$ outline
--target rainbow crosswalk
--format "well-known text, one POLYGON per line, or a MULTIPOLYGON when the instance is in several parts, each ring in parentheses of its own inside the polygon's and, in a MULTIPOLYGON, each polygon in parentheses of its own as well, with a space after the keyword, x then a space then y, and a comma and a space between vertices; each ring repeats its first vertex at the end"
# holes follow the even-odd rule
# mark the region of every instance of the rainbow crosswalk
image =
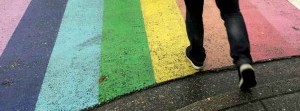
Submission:
MULTIPOLYGON (((48 110, 78 110, 111 100, 119 96, 157 84, 196 73, 185 58, 185 48, 189 45, 185 29, 184 19, 185 9, 183 0, 91 0, 87 1, 77 0, 17 0, 13 1, 7 0, 1 0, 0 6, 0 110, 35 110, 39 111, 48 110)), ((297 0, 280 0, 276 1, 268 0, 251 0, 247 1, 240 1, 241 9, 244 15, 250 38, 253 58, 257 61, 275 58, 300 55, 300 13, 297 0)), ((205 4, 204 16, 205 28, 205 45, 208 57, 205 63, 205 70, 209 70, 232 65, 224 26, 213 0, 207 0, 205 4)))

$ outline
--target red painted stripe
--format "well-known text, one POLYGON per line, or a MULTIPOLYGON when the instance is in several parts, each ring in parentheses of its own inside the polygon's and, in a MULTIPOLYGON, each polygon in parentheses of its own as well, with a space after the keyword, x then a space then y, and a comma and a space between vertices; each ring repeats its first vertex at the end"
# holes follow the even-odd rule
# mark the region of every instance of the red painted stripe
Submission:
MULTIPOLYGON (((249 1, 243 0, 244 1, 240 1, 241 10, 242 10, 246 23, 249 35, 249 37, 251 44, 251 51, 253 58, 255 61, 268 59, 295 55, 299 55, 299 51, 296 50, 294 46, 290 44, 290 41, 286 41, 289 39, 285 39, 281 34, 270 22, 275 22, 273 21, 269 21, 258 11, 257 6, 250 3, 249 1)), ((266 10, 268 9, 263 9, 266 10)))

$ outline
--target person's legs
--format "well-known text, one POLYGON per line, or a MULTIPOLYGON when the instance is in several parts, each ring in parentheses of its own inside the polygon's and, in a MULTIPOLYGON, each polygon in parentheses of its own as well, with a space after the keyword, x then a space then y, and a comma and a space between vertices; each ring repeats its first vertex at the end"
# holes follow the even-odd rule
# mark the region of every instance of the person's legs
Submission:
POLYGON ((186 52, 187 54, 188 59, 190 60, 195 69, 200 69, 201 65, 202 67, 206 56, 205 54, 205 50, 203 46, 203 41, 204 31, 202 17, 203 10, 204 0, 185 0, 185 3, 187 8, 186 19, 185 24, 186 22, 186 28, 188 36, 190 42, 190 46, 188 47, 186 52))
POLYGON ((250 64, 252 63, 252 58, 250 54, 250 45, 246 28, 244 20, 239 8, 239 5, 238 0, 216 0, 217 5, 221 12, 221 16, 224 21, 230 46, 230 54, 233 59, 233 63, 237 66, 240 80, 239 87, 243 90, 248 89, 255 86, 256 84, 255 75, 254 70, 250 64))
POLYGON ((216 0, 217 5, 221 12, 221 16, 224 21, 230 46, 230 54, 233 59, 234 64, 235 64, 238 66, 248 63, 252 63, 252 58, 250 54, 250 46, 249 42, 248 35, 243 17, 240 11, 239 6, 238 0, 216 0))

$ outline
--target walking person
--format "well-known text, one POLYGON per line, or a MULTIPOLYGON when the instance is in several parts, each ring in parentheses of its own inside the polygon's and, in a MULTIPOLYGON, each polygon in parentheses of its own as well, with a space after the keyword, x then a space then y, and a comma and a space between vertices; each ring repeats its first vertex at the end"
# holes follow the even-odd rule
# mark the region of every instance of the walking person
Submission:
MULTIPOLYGON (((250 64, 252 63, 252 58, 250 54, 250 45, 247 31, 243 17, 240 11, 239 4, 239 0, 215 0, 218 7, 221 13, 221 17, 224 21, 225 25, 230 46, 230 56, 233 58, 233 62, 237 68, 238 73, 239 77, 239 86, 241 90, 246 90, 257 85, 254 70, 250 64)), ((190 44, 186 49, 186 55, 188 59, 192 65, 195 69, 202 69, 206 56, 205 52, 205 48, 203 46, 203 39, 204 33, 203 22, 202 18, 203 10, 204 0, 184 0, 187 8, 186 22, 185 20, 187 32, 190 44)))

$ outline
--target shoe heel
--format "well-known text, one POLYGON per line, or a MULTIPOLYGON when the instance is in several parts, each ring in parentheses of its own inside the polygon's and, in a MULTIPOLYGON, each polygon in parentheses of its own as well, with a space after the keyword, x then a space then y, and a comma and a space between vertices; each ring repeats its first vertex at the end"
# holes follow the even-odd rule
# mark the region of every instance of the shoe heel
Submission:
POLYGON ((203 69, 203 65, 202 67, 199 67, 193 64, 193 63, 186 55, 187 60, 191 63, 192 67, 196 70, 202 70, 203 69))
POLYGON ((254 70, 250 64, 245 64, 241 66, 239 70, 241 71, 241 78, 239 86, 240 86, 240 89, 245 90, 253 87, 257 85, 256 78, 255 79, 255 74, 254 70))
POLYGON ((241 75, 242 75, 243 81, 243 82, 240 86, 240 88, 245 90, 246 89, 252 88, 253 87, 257 85, 257 83, 255 77, 255 73, 253 69, 246 69, 248 70, 244 70, 241 75))

